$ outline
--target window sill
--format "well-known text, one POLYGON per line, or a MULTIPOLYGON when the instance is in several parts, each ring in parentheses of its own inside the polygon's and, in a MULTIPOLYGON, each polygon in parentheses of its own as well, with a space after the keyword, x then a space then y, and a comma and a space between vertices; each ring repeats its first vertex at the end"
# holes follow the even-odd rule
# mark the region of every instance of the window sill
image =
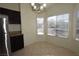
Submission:
POLYGON ((61 38, 68 39, 68 37, 60 37, 56 35, 47 35, 52 37, 61 38))
POLYGON ((79 38, 76 38, 76 41, 79 41, 79 38))

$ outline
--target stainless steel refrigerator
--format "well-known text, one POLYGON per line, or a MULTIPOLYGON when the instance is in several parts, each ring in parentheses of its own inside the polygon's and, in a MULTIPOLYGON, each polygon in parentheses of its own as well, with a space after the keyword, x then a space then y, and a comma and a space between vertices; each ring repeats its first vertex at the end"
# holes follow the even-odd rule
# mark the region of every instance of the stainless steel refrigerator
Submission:
POLYGON ((6 15, 1 15, 0 13, 0 56, 7 56, 11 55, 10 40, 8 30, 8 16, 6 15))

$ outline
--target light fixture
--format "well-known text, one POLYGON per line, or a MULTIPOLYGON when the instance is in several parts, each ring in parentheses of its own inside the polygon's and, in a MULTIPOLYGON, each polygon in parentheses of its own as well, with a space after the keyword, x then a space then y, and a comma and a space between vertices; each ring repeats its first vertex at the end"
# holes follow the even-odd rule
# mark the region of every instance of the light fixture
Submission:
POLYGON ((44 3, 31 3, 32 10, 35 11, 39 12, 44 10, 46 8, 46 4, 44 3))
POLYGON ((43 6, 46 7, 46 4, 44 2, 43 6))
POLYGON ((40 10, 43 10, 44 7, 42 6, 40 6, 40 10))
POLYGON ((33 6, 34 9, 36 9, 36 6, 33 6))
POLYGON ((36 3, 31 3, 32 6, 36 5, 34 4, 36 3))

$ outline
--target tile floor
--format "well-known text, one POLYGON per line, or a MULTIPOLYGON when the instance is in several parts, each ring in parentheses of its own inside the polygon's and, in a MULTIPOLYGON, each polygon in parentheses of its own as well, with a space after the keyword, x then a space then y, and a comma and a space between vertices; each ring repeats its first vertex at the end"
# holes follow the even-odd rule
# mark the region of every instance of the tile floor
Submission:
POLYGON ((14 56, 72 56, 77 55, 75 53, 68 49, 58 46, 55 45, 51 43, 45 42, 37 42, 35 43, 34 43, 25 47, 25 48, 18 51, 14 53, 14 56))

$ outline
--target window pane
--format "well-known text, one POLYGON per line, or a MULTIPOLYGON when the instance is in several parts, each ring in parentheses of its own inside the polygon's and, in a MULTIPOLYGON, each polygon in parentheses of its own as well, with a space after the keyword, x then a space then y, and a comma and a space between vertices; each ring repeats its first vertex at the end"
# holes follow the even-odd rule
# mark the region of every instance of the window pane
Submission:
POLYGON ((57 16, 57 20, 56 24, 57 22, 56 27, 56 31, 57 35, 56 33, 57 36, 66 38, 68 35, 68 26, 69 18, 69 14, 65 14, 61 15, 59 15, 57 16))
POLYGON ((51 16, 53 17, 48 17, 48 35, 55 36, 56 36, 56 16, 51 16))
POLYGON ((44 18, 37 18, 37 34, 42 35, 44 34, 44 18))
POLYGON ((79 40, 79 12, 77 12, 77 16, 76 25, 76 40, 79 40))

